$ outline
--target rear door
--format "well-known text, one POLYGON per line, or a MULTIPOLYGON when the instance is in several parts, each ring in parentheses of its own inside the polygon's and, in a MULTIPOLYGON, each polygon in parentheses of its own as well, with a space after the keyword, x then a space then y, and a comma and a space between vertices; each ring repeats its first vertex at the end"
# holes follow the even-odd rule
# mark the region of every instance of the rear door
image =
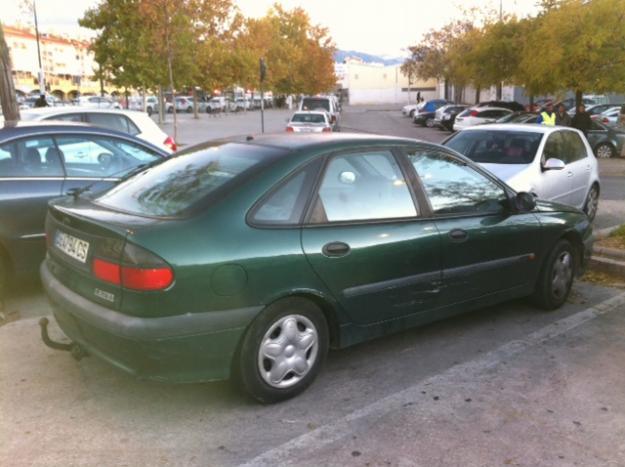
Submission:
POLYGON ((586 198, 590 185, 590 181, 593 153, 589 154, 586 147, 579 134, 570 130, 562 130, 563 136, 567 150, 566 151, 567 174, 570 182, 570 196, 569 201, 571 205, 582 208, 586 198))
POLYGON ((307 258, 314 270, 345 309, 355 324, 370 324, 432 309, 438 302, 440 271, 439 239, 434 222, 424 217, 417 207, 411 184, 391 148, 364 148, 360 150, 330 155, 312 202, 302 234, 302 245, 307 258))
POLYGON ((34 271, 45 256, 44 223, 48 201, 61 195, 64 173, 53 139, 49 136, 33 136, 12 141, 0 145, 0 240, 8 251, 17 272, 34 271))

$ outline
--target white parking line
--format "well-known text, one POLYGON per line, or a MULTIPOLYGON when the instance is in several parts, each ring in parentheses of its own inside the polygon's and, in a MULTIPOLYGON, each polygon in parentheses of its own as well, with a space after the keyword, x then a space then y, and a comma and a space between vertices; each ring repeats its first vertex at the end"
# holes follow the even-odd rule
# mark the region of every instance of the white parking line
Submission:
POLYGON ((477 359, 451 367, 447 371, 424 380, 417 384, 372 403, 337 420, 293 439, 269 450, 241 465, 247 467, 289 465, 297 453, 312 447, 316 449, 335 442, 346 436, 368 417, 379 417, 396 409, 404 404, 415 400, 426 387, 436 384, 444 384, 446 380, 455 380, 460 377, 468 378, 472 375, 492 368, 530 348, 563 334, 599 316, 622 307, 625 312, 625 292, 596 305, 557 321, 530 334, 526 338, 509 342, 477 359))

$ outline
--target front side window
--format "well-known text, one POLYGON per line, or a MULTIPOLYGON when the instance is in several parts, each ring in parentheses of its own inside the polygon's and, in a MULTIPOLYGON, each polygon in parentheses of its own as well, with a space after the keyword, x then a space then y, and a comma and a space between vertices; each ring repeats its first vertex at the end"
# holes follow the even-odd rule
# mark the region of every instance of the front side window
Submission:
POLYGON ((541 164, 544 164, 548 159, 553 158, 563 161, 566 165, 567 161, 565 143, 561 132, 554 132, 549 135, 545 144, 541 160, 541 164))
POLYGON ((412 217, 418 215, 413 200, 405 179, 391 152, 387 150, 374 150, 334 156, 328 163, 315 200, 310 220, 312 224, 347 221, 362 221, 412 217))
POLYGON ((498 213, 503 211, 507 197, 503 188, 474 169, 448 155, 428 150, 417 150, 408 152, 407 156, 415 168, 431 204, 432 209, 435 214, 449 214, 460 213, 464 214, 479 213, 498 213))
POLYGON ((79 113, 70 113, 68 114, 56 115, 46 119, 47 120, 69 121, 72 122, 82 122, 82 115, 79 113))
POLYGON ((36 137, 16 141, 4 144, 0 146, 0 177, 59 177, 64 175, 61 161, 58 150, 54 144, 52 138, 46 137, 36 137))
POLYGON ((586 148, 583 142, 578 134, 574 132, 570 131, 563 131, 563 136, 566 147, 566 158, 565 163, 570 163, 578 161, 583 159, 587 157, 587 153, 586 148))
POLYGON ((134 144, 116 138, 85 135, 56 137, 56 141, 61 154, 64 158, 67 175, 71 177, 99 178, 104 177, 121 176, 126 172, 142 164, 146 164, 159 159, 160 155, 134 144))
POLYGON ((98 113, 88 113, 87 116, 89 123, 93 124, 93 125, 109 129, 118 131, 129 134, 130 131, 127 120, 123 115, 114 114, 98 113))

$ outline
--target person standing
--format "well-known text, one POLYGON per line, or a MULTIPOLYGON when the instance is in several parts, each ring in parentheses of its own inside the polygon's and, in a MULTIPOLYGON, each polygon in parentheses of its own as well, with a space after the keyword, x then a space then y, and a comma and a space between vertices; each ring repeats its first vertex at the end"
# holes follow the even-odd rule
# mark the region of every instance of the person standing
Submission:
POLYGON ((558 110, 556 114, 556 123, 554 124, 561 126, 571 126, 571 118, 567 112, 563 104, 558 105, 558 110))
POLYGON ((617 123, 619 127, 625 128, 625 105, 624 103, 621 107, 617 120, 617 123))
POLYGON ((40 94, 39 98, 35 101, 34 106, 36 108, 47 107, 48 105, 47 101, 44 94, 40 94))
POLYGON ((586 112, 584 104, 579 106, 577 111, 571 122, 571 126, 581 131, 586 135, 591 128, 592 122, 590 115, 586 112))
POLYGON ((547 102, 545 109, 539 115, 536 123, 541 124, 548 126, 556 126, 556 115, 553 109, 553 105, 551 102, 547 102))

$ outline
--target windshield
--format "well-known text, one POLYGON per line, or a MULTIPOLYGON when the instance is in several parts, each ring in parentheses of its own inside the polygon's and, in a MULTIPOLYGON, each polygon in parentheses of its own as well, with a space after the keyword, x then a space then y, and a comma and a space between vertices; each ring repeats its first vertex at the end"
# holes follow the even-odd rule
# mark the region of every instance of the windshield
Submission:
POLYGON ((466 156, 475 162, 482 163, 505 164, 528 164, 533 161, 542 138, 544 134, 536 132, 514 131, 483 131, 478 130, 458 132, 443 144, 466 156))
POLYGON ((310 110, 314 110, 319 109, 330 111, 329 99, 323 98, 304 98, 302 104, 302 109, 310 110))
POLYGON ((160 217, 181 216, 195 209, 196 205, 252 172, 264 163, 270 162, 278 153, 275 148, 270 149, 258 146, 233 143, 218 143, 197 147, 139 173, 118 185, 94 200, 98 204, 117 210, 139 215, 160 217))
POLYGON ((309 123, 325 123, 325 119, 324 115, 320 114, 294 114, 291 120, 292 122, 309 123))

